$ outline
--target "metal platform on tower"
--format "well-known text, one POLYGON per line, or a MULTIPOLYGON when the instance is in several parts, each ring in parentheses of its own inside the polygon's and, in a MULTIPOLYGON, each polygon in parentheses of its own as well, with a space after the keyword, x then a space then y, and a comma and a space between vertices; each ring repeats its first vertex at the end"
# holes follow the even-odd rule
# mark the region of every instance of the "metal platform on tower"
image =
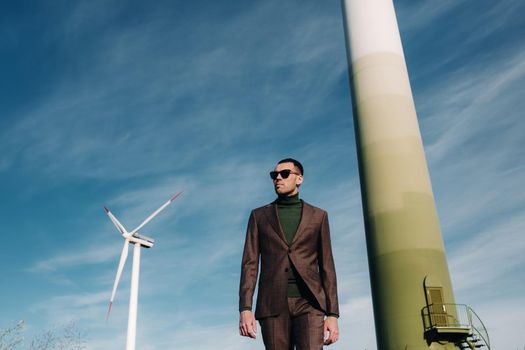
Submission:
POLYGON ((463 304, 439 303, 441 304, 432 304, 427 306, 422 309, 422 315, 425 328, 425 336, 428 342, 442 342, 444 341, 454 343, 461 349, 485 349, 490 350, 490 342, 487 330, 481 320, 477 315, 472 308, 467 305, 463 304))

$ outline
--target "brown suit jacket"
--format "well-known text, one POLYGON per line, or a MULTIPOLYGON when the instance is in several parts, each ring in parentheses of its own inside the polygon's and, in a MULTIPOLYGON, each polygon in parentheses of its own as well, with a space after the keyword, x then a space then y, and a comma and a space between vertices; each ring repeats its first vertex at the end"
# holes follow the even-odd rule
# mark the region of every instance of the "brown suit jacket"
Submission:
POLYGON ((302 218, 292 242, 289 246, 279 222, 276 202, 253 210, 249 219, 242 261, 239 296, 239 309, 251 308, 253 296, 258 276, 259 262, 260 261, 260 277, 255 315, 257 319, 277 315, 287 307, 287 294, 288 272, 291 262, 322 310, 327 314, 339 314, 337 292, 335 267, 332 254, 328 218, 326 212, 303 201, 302 218))

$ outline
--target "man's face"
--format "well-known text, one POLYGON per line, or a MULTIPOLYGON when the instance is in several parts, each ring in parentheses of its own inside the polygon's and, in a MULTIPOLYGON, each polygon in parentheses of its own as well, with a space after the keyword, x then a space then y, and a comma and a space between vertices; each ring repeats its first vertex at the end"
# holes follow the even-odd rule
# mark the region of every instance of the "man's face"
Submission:
POLYGON ((287 169, 291 171, 288 177, 285 180, 280 173, 277 177, 273 182, 275 191, 277 195, 282 196, 291 196, 297 194, 299 185, 303 182, 303 176, 299 174, 293 163, 289 162, 290 163, 282 163, 277 165, 274 170, 277 172, 287 169))

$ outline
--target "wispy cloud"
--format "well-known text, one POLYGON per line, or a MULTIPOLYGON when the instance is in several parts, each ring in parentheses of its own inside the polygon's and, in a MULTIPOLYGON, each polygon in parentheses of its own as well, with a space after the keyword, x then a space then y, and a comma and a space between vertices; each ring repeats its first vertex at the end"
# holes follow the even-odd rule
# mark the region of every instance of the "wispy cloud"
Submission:
MULTIPOLYGON (((97 328, 102 326, 104 321, 108 298, 108 293, 104 292, 99 292, 95 293, 85 293, 61 295, 39 303, 34 304, 30 308, 31 312, 46 316, 48 326, 55 324, 65 324, 73 321, 77 323, 83 328, 87 326, 92 327, 97 324, 100 324, 97 328)), ((127 313, 118 311, 113 313, 112 317, 117 318, 124 322, 127 313)))
POLYGON ((401 2, 395 6, 398 12, 398 17, 403 18, 403 26, 407 28, 411 33, 415 32, 423 26, 428 26, 434 21, 438 20, 459 5, 459 2, 451 0, 440 1, 438 2, 431 0, 412 2, 401 2))
MULTIPOLYGON (((316 115, 315 111, 323 110, 323 95, 310 93, 327 91, 345 71, 344 62, 335 57, 327 62, 330 52, 344 52, 332 41, 322 40, 330 32, 339 32, 339 23, 330 16, 322 16, 301 23, 301 28, 290 28, 287 21, 280 22, 274 30, 289 32, 288 44, 272 48, 275 43, 265 40, 267 33, 255 30, 256 23, 265 22, 276 5, 262 4, 230 21, 204 23, 200 26, 184 22, 175 26, 169 16, 158 13, 154 20, 142 22, 133 27, 117 28, 105 34, 78 64, 83 68, 74 75, 66 75, 51 91, 47 98, 23 115, 18 116, 20 121, 3 134, 3 148, 9 149, 8 160, 16 159, 19 166, 37 168, 55 176, 118 179, 164 173, 188 167, 210 154, 231 153, 240 145, 264 139, 267 134, 286 135, 295 122, 294 118, 282 118, 282 128, 275 129, 272 122, 277 116, 299 113, 306 119, 316 115), (182 32, 197 37, 211 33, 211 39, 203 43, 181 38, 182 32), (178 50, 169 43, 182 40, 187 50, 178 50), (296 98, 303 98, 304 111, 297 111, 296 98), (305 73, 313 69, 320 73, 317 77, 305 73), (221 26, 221 31, 213 31, 214 26, 221 26), (237 43, 246 43, 246 49, 237 43)), ((88 11, 68 25, 71 32, 80 31, 79 36, 89 35, 84 18, 94 11, 88 11)), ((67 40, 61 43, 67 47, 74 44, 67 40)))
MULTIPOLYGON (((434 127, 440 131, 440 137, 429 144, 426 148, 428 156, 431 161, 436 161, 460 148, 463 144, 487 130, 489 122, 492 129, 495 125, 499 126, 503 124, 507 130, 518 128, 523 132, 517 113, 504 113, 510 105, 516 103, 521 104, 519 94, 516 89, 521 83, 525 77, 525 50, 514 51, 510 56, 499 57, 499 62, 493 62, 489 67, 482 61, 473 66, 466 66, 451 76, 445 81, 438 83, 434 89, 426 94, 427 98, 423 98, 429 106, 422 106, 424 113, 432 108, 432 112, 428 115, 430 120, 425 121, 426 125, 431 131, 434 127)), ((514 111, 514 107, 509 110, 514 111)))
POLYGON ((81 265, 85 266, 91 264, 95 264, 107 262, 108 260, 113 259, 118 255, 118 252, 113 245, 97 245, 87 249, 73 252, 69 252, 43 260, 37 262, 32 266, 27 269, 30 272, 37 273, 48 272, 52 272, 67 268, 72 268, 81 265))
MULTIPOLYGON (((452 247, 450 254, 450 265, 454 267, 453 278, 455 288, 461 291, 470 291, 483 289, 498 280, 506 284, 506 288, 522 288, 525 282, 518 280, 513 281, 507 277, 525 268, 525 260, 522 253, 525 247, 525 242, 522 238, 525 221, 525 213, 522 212, 512 217, 508 217, 500 222, 490 225, 474 236, 452 247)), ((477 292, 488 297, 497 291, 488 288, 485 293, 477 292)))

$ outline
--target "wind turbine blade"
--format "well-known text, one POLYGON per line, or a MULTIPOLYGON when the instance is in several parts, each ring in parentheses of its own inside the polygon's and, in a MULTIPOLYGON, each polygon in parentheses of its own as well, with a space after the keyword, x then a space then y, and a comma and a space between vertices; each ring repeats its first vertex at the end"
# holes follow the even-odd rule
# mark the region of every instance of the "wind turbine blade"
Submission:
POLYGON ((136 228, 129 234, 133 235, 137 232, 149 222, 159 213, 166 207, 174 201, 182 192, 179 192, 171 198, 154 212, 136 228))
POLYGON ((104 207, 105 210, 110 219, 117 228, 123 235, 127 234, 127 232, 123 225, 119 222, 117 218, 111 213, 107 207, 104 207))
POLYGON ((117 272, 111 296, 109 303, 106 319, 108 319, 111 311, 112 304, 114 300, 119 281, 127 258, 129 245, 129 241, 126 239, 124 243, 124 247, 123 247, 121 255, 117 272))

